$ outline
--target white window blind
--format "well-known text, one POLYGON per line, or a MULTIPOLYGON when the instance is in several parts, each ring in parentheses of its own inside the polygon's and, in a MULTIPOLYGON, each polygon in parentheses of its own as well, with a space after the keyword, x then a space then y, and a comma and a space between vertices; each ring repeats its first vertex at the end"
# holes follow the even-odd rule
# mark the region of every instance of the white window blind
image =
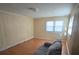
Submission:
POLYGON ((47 21, 46 24, 46 31, 54 31, 53 26, 54 28, 54 22, 52 21, 47 21))
POLYGON ((62 32, 63 30, 64 25, 64 21, 60 20, 62 21, 47 21, 46 24, 46 31, 57 32, 62 32))

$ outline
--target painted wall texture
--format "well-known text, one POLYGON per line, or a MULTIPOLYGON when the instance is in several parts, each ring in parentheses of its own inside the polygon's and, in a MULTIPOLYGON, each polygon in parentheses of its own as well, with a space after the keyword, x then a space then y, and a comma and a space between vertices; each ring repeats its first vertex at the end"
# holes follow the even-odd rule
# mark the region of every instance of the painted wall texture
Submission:
POLYGON ((13 13, 0 12, 0 50, 3 50, 16 45, 17 44, 18 44, 27 40, 33 38, 33 18, 25 16, 12 14, 13 13))
POLYGON ((68 19, 68 17, 66 16, 62 17, 51 17, 39 18, 34 20, 34 37, 37 38, 47 39, 51 40, 58 39, 62 39, 63 37, 64 31, 65 33, 65 28, 67 27, 68 19), (53 32, 47 32, 46 29, 46 22, 49 21, 54 21, 55 20, 63 20, 64 22, 64 29, 62 33, 60 34, 53 32))

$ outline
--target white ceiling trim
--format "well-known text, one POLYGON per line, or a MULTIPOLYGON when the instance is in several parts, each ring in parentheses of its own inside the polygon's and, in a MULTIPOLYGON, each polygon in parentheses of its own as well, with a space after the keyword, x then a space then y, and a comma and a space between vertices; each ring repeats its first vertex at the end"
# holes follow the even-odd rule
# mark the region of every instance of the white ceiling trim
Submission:
MULTIPOLYGON (((4 13, 13 15, 20 16, 25 16, 26 17, 26 15, 24 15, 12 12, 1 10, 0 9, 0 13, 4 13)), ((27 17, 31 17, 32 16, 27 16, 27 17)))

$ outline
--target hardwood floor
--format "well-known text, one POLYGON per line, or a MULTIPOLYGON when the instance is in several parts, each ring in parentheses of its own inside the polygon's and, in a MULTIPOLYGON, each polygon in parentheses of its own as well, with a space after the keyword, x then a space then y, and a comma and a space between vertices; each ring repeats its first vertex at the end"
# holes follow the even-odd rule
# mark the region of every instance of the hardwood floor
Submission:
MULTIPOLYGON (((34 38, 32 39, 31 39, 22 43, 8 49, 4 51, 0 52, 0 55, 33 55, 36 50, 42 45, 46 42, 53 42, 48 40, 42 39, 34 38)), ((65 41, 62 41, 62 55, 67 55, 67 51, 65 41)))
POLYGON ((67 47, 66 44, 66 40, 62 40, 62 55, 68 55, 67 47))
POLYGON ((12 47, 4 51, 0 52, 0 55, 33 55, 33 54, 40 46, 44 44, 44 42, 48 42, 50 40, 40 39, 34 38, 32 39, 27 41, 17 45, 18 46, 12 47))

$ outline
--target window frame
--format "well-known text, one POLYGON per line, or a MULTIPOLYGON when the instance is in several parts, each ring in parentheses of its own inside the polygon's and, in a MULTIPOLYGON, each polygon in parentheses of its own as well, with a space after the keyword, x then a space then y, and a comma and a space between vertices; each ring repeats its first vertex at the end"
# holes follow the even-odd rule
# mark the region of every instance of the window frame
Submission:
POLYGON ((53 22, 53 26, 50 27, 53 27, 54 27, 54 21, 46 21, 46 22, 45 26, 46 24, 45 28, 46 26, 45 30, 48 32, 54 32, 54 28, 53 29, 53 31, 47 31, 47 22, 53 22))
POLYGON ((64 28, 64 20, 57 20, 54 22, 54 26, 55 24, 54 29, 55 32, 61 32, 59 33, 63 32, 64 28), (57 26, 59 27, 62 27, 62 31, 56 31, 55 28, 56 27, 58 27, 55 25, 56 23, 55 22, 57 21, 63 21, 63 25, 62 26, 57 26))
POLYGON ((47 22, 49 22, 50 21, 51 23, 51 20, 48 21, 47 20, 45 26, 46 24, 45 28, 46 27, 45 29, 47 33, 48 32, 60 33, 64 31, 64 20, 52 20, 53 22, 53 31, 48 31, 46 30, 47 28, 47 22), (56 28, 55 23, 57 21, 63 21, 62 31, 55 31, 55 26, 56 28))

